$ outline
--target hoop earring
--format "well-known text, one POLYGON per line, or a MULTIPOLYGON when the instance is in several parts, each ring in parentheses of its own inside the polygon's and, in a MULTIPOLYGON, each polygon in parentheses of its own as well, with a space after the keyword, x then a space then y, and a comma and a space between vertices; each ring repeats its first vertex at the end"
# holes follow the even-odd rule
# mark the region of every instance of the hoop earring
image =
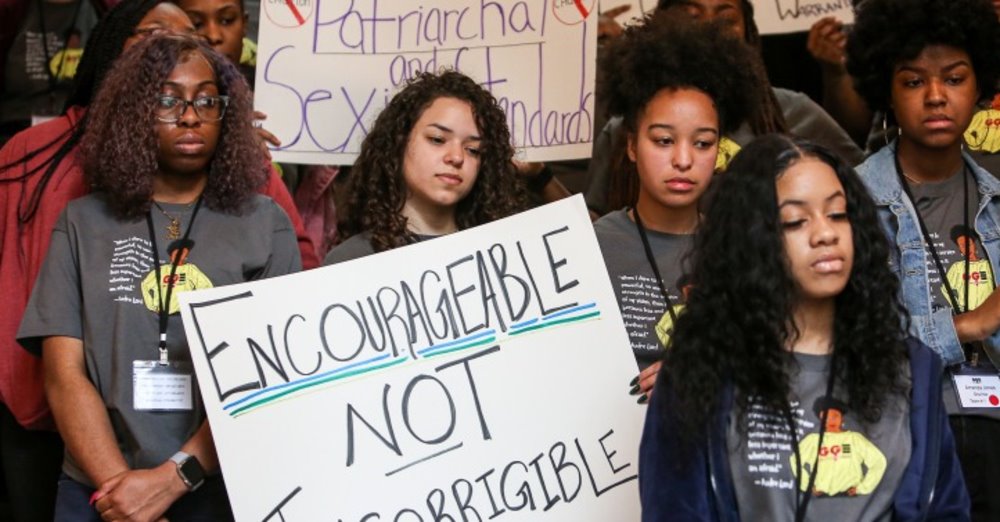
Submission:
POLYGON ((887 118, 888 120, 887 112, 883 112, 882 124, 883 136, 884 141, 886 146, 888 146, 890 142, 888 132, 888 127, 887 118))

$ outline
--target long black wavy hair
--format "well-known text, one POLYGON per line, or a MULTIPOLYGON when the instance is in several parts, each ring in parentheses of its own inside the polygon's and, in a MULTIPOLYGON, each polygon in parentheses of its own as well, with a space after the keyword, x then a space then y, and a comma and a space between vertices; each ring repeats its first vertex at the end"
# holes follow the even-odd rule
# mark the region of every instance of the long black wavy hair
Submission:
POLYGON ((608 198, 609 209, 635 205, 639 191, 639 183, 635 165, 626 154, 627 133, 636 134, 638 121, 649 102, 663 89, 695 89, 710 97, 718 114, 720 135, 731 132, 741 125, 758 97, 760 87, 759 78, 752 68, 743 65, 753 59, 753 50, 715 23, 695 24, 664 12, 645 17, 644 22, 628 27, 621 36, 608 43, 601 60, 602 75, 598 89, 605 95, 609 114, 623 117, 622 130, 615 137, 612 158, 612 175, 608 198))
POLYGON ((803 140, 775 134, 758 138, 742 149, 719 180, 719 189, 698 230, 690 257, 692 285, 684 313, 677 320, 656 386, 659 390, 671 390, 674 401, 662 401, 685 426, 692 442, 703 435, 727 385, 734 387, 737 410, 745 412, 750 401, 782 413, 788 409, 789 381, 787 347, 799 336, 791 319, 796 306, 796 289, 784 251, 775 182, 797 160, 814 157, 832 167, 844 189, 854 248, 854 264, 845 289, 836 297, 833 339, 837 387, 847 392, 849 408, 864 422, 877 421, 888 398, 903 391, 901 373, 907 354, 905 346, 907 319, 898 297, 898 280, 888 267, 889 247, 877 220, 875 205, 855 172, 830 150, 803 140))
POLYGON ((401 214, 409 194, 402 171, 403 160, 412 129, 423 113, 436 99, 444 97, 455 98, 469 103, 481 137, 480 164, 477 178, 471 190, 457 205, 455 219, 460 230, 512 215, 526 208, 526 196, 522 181, 516 176, 512 161, 514 153, 504 113, 493 96, 469 77, 455 71, 446 71, 438 73, 422 73, 411 79, 401 91, 397 93, 379 115, 363 143, 349 182, 348 210, 344 229, 348 236, 368 230, 375 251, 380 252, 408 244, 411 235, 407 228, 407 219, 401 214))
MULTIPOLYGON (((73 106, 88 106, 107 72, 113 63, 122 53, 126 40, 133 36, 135 28, 150 10, 168 0, 125 0, 112 7, 95 27, 88 40, 74 78, 71 93, 66 102, 63 113, 73 106)), ((63 161, 71 161, 70 155, 77 147, 87 127, 90 115, 85 115, 76 125, 63 134, 5 165, 0 165, 0 183, 20 182, 37 175, 42 176, 30 194, 22 192, 18 205, 18 219, 22 224, 31 221, 37 211, 42 196, 51 178, 63 161), (7 176, 4 172, 18 165, 26 164, 46 153, 51 154, 44 161, 16 176, 7 176), (55 145, 64 140, 60 146, 55 145)))
POLYGON ((981 98, 988 99, 996 92, 1000 71, 1000 24, 989 0, 866 0, 859 5, 855 23, 846 46, 847 68, 854 80, 854 87, 872 109, 892 113, 890 106, 892 80, 896 66, 902 62, 914 59, 929 45, 944 45, 963 50, 969 55, 975 72, 981 98))
POLYGON ((180 61, 192 55, 201 55, 212 68, 220 95, 229 96, 229 105, 221 122, 219 140, 208 166, 208 177, 203 196, 205 205, 220 212, 239 214, 258 188, 267 179, 268 169, 261 152, 252 123, 252 100, 249 86, 234 64, 210 47, 200 38, 178 35, 153 35, 133 45, 114 65, 92 103, 90 123, 80 143, 80 156, 86 178, 94 189, 103 193, 114 214, 123 220, 143 216, 150 209, 154 177, 158 171, 156 121, 153 109, 163 84, 180 61))

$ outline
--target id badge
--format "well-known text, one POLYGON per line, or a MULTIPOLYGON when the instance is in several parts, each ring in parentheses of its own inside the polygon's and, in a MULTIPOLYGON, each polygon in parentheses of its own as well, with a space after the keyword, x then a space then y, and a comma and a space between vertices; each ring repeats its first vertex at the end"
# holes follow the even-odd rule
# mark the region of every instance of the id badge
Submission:
POLYGON ((190 362, 171 362, 164 364, 157 361, 133 361, 133 408, 137 411, 190 411, 193 407, 193 388, 192 367, 190 362))
POLYGON ((1000 408, 1000 374, 990 367, 974 367, 964 364, 958 369, 951 373, 952 381, 960 404, 963 409, 973 408, 978 409, 991 409, 1000 408))

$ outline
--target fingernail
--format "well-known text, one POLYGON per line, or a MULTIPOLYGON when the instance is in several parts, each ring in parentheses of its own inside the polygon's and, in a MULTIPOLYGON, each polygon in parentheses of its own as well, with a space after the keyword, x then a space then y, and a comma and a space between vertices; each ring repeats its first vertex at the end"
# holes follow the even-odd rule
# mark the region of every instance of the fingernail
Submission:
POLYGON ((628 384, 631 386, 635 386, 637 385, 639 380, 639 376, 638 375, 628 384))
POLYGON ((639 392, 640 388, 638 384, 634 384, 629 391, 629 395, 635 395, 639 392))
POLYGON ((648 394, 644 394, 639 397, 637 401, 638 404, 643 404, 647 403, 649 398, 648 394))
POLYGON ((89 505, 93 506, 101 497, 102 496, 99 490, 98 491, 94 491, 89 500, 89 505))

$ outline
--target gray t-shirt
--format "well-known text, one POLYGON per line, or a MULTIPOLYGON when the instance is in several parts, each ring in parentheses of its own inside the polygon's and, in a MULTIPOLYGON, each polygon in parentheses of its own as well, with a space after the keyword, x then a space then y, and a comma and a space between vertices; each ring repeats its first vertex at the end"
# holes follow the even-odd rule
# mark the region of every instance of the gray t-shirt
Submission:
MULTIPOLYGON (((797 442, 801 459, 802 477, 797 481, 797 464, 785 416, 759 405, 750 405, 746 417, 746 434, 740 432, 739 412, 734 407, 727 435, 727 446, 741 520, 791 521, 795 519, 796 487, 806 488, 818 453, 819 459, 812 498, 809 502, 806 520, 890 521, 892 517, 892 499, 911 456, 912 444, 909 421, 909 393, 894 396, 887 401, 881 419, 873 425, 865 426, 837 399, 830 401, 825 397, 831 356, 796 354, 789 358, 791 381, 790 405, 797 427, 797 442), (830 422, 819 447, 819 416, 816 410, 831 407, 839 409, 843 414, 841 423, 830 422)), ((905 364, 907 389, 910 385, 909 365, 905 364)), ((833 396, 838 399, 841 392, 835 389, 833 396)))
MULTIPOLYGON (((82 340, 88 376, 104 402, 120 449, 130 469, 152 468, 164 462, 188 440, 206 417, 195 382, 193 410, 177 412, 137 411, 133 406, 133 362, 157 360, 159 307, 152 249, 146 220, 120 221, 113 216, 100 194, 92 194, 69 203, 53 230, 52 241, 16 337, 26 349, 39 355, 44 337, 67 336, 82 340)), ((296 237, 288 216, 268 197, 257 195, 244 215, 222 214, 202 205, 189 235, 194 244, 177 270, 167 329, 169 360, 189 363, 191 358, 175 296, 184 291, 220 286, 291 273, 302 269, 296 237)), ((162 278, 170 276, 167 231, 170 220, 154 209, 152 214, 162 278)), ((193 209, 189 206, 160 204, 167 213, 180 219, 182 231, 188 227, 193 209)), ((67 452, 63 470, 75 480, 89 485, 89 480, 67 452)))
MULTIPOLYGON (((625 209, 609 213, 594 223, 595 230, 635 356, 640 368, 644 368, 659 360, 673 326, 663 295, 648 260, 636 225, 629 217, 625 209)), ((682 259, 692 245, 693 236, 661 233, 647 230, 650 246, 676 314, 683 310, 685 280, 683 276, 682 259)))
MULTIPOLYGON (((968 205, 964 210, 967 214, 970 227, 974 224, 980 201, 980 195, 973 175, 964 168, 941 183, 908 183, 917 208, 926 226, 939 256, 960 310, 964 310, 967 297, 970 310, 976 308, 989 297, 996 285, 996 280, 978 235, 973 231, 965 231, 963 210, 964 196, 964 183, 968 182, 968 205), (968 293, 965 284, 965 257, 960 248, 965 248, 965 241, 960 246, 958 242, 962 234, 974 239, 969 252, 969 266, 968 293)), ((952 307, 951 301, 946 298, 948 293, 929 249, 927 249, 927 271, 934 311, 952 307)), ((988 408, 962 411, 951 379, 943 379, 943 401, 948 414, 971 414, 1000 420, 1000 410, 988 408)))
MULTIPOLYGON (((349 238, 329 251, 325 257, 322 265, 325 266, 360 258, 376 253, 371 243, 371 232, 364 231, 349 238)), ((418 235, 411 235, 412 242, 420 242, 430 240, 441 236, 433 235, 418 235)))

